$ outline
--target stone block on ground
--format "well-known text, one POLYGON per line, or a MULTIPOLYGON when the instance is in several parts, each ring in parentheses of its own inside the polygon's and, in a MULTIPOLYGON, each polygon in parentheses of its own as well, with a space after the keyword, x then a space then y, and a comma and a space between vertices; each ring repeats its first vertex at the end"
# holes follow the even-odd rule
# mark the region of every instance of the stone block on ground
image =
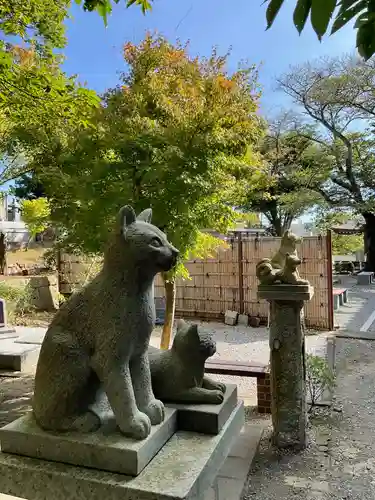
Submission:
POLYGON ((258 328, 260 325, 260 318, 258 317, 250 317, 249 320, 249 324, 251 327, 258 328))
POLYGON ((20 336, 19 335, 14 328, 10 328, 2 327, 4 328, 0 328, 0 341, 10 339, 16 339, 20 336))
POLYGON ((21 333, 18 338, 15 342, 17 343, 24 344, 34 344, 41 345, 42 343, 46 333, 46 329, 38 328, 30 328, 30 331, 29 331, 25 333, 21 333))
POLYGON ((237 324, 238 314, 238 312, 229 310, 228 309, 225 313, 224 323, 228 325, 233 326, 237 324))
POLYGON ((206 493, 212 485, 244 423, 244 414, 243 403, 240 402, 218 435, 213 436, 182 431, 176 432, 144 470, 136 477, 132 477, 91 469, 13 455, 0 452, 0 488, 3 493, 24 497, 31 500, 76 500, 78 495, 80 500, 159 500, 203 500, 206 493))
POLYGON ((43 431, 36 423, 32 413, 20 418, 0 429, 0 439, 2 452, 86 467, 107 471, 135 476, 139 474, 154 457, 175 432, 177 423, 177 414, 176 410, 169 408, 163 423, 152 427, 151 434, 144 440, 138 441, 125 437, 117 430, 114 419, 110 420, 96 432, 87 434, 76 432, 57 433, 43 431))
POLYGON ((32 344, 20 344, 16 343, 11 339, 0 341, 0 369, 5 370, 24 371, 28 371, 37 361, 40 349, 40 346, 32 344))
POLYGON ((38 310, 42 310, 53 311, 58 309, 58 291, 57 280, 55 276, 32 276, 29 281, 29 286, 31 290, 33 298, 34 305, 38 310))
POLYGON ((239 325, 248 326, 249 324, 249 316, 246 314, 239 314, 238 317, 238 323, 239 325))
POLYGON ((219 405, 209 404, 167 404, 167 406, 178 410, 178 430, 190 431, 208 434, 218 434, 221 430, 232 413, 238 403, 237 392, 237 386, 233 384, 226 384, 227 389, 225 394, 223 403, 219 405))

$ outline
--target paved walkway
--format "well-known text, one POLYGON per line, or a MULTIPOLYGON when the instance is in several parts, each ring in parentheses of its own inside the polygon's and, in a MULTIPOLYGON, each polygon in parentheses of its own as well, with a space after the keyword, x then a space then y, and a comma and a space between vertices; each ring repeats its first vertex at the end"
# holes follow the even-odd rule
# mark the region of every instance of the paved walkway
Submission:
POLYGON ((334 286, 348 289, 348 302, 339 308, 335 313, 335 325, 344 335, 356 338, 375 340, 375 285, 365 286, 357 286, 355 277, 343 275, 335 279, 340 279, 340 283, 334 286))

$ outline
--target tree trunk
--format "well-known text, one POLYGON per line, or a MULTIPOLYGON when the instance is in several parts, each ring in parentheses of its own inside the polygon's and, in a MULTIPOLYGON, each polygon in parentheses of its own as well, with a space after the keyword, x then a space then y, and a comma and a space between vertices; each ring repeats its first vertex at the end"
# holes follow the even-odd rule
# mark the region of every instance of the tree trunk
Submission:
POLYGON ((367 271, 371 271, 375 272, 375 214, 369 213, 362 213, 365 220, 364 232, 365 248, 366 259, 365 270, 367 271))
POLYGON ((283 236, 285 232, 290 230, 292 222, 293 222, 293 216, 289 215, 285 214, 287 215, 284 215, 284 220, 282 226, 282 234, 279 236, 283 236))
POLYGON ((162 334, 160 348, 165 350, 169 349, 171 341, 172 335, 172 330, 174 322, 175 307, 175 303, 176 287, 174 277, 172 280, 168 280, 164 279, 165 292, 166 302, 165 317, 162 334))

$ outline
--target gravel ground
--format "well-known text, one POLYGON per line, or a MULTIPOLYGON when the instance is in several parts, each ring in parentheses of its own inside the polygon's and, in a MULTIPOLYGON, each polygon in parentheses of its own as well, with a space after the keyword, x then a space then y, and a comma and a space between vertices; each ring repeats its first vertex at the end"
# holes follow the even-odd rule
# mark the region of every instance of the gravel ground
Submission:
POLYGON ((375 416, 375 342, 344 339, 337 339, 337 384, 335 402, 332 412, 322 411, 312 418, 309 432, 310 444, 307 450, 295 455, 278 453, 269 446, 270 428, 265 435, 243 494, 243 500, 303 500, 362 500, 375 498, 375 460, 373 451, 375 447, 375 435, 373 431, 375 416))

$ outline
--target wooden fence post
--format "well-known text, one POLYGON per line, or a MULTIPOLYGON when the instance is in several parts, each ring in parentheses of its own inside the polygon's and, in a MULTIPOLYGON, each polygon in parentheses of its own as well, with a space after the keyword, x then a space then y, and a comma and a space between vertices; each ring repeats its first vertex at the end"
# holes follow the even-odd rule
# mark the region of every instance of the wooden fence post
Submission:
POLYGON ((328 298, 328 329, 332 331, 334 328, 334 318, 333 295, 333 287, 332 264, 332 235, 331 230, 328 230, 326 237, 327 259, 327 276, 328 298))
POLYGON ((243 271, 243 255, 242 236, 241 232, 238 232, 238 266, 239 278, 238 282, 239 290, 239 312, 240 314, 244 314, 244 294, 243 271))

